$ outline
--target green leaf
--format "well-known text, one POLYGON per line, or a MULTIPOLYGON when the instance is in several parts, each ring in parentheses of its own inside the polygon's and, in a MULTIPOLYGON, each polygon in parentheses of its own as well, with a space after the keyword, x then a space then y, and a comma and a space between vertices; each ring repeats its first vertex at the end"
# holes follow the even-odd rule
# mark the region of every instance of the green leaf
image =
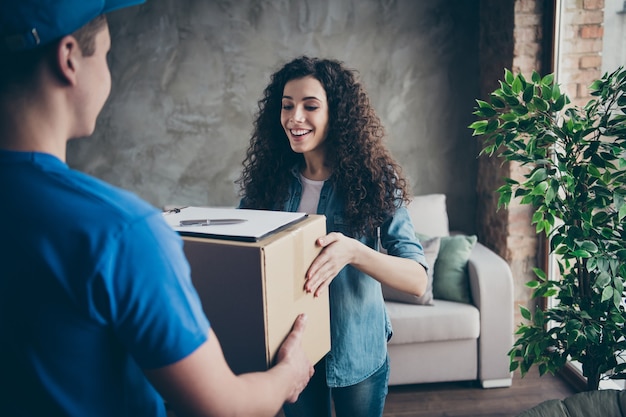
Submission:
POLYGON ((561 111, 564 107, 566 103, 567 99, 567 96, 563 95, 560 95, 556 100, 552 108, 553 111, 557 112, 561 111))
MULTIPOLYGON (((590 175, 596 178, 600 178, 602 175, 598 169, 595 165, 588 165, 587 169, 590 175)), ((597 164, 597 161, 596 162, 597 164)))
POLYGON ((541 328, 544 326, 545 322, 545 317, 542 310, 541 309, 537 309, 534 316, 533 323, 536 326, 541 328))
POLYGON ((474 101, 478 102, 477 103, 479 108, 491 108, 491 105, 483 100, 478 99, 474 101))
POLYGON ((507 84, 511 85, 514 81, 515 78, 513 74, 509 69, 505 69, 505 77, 504 77, 507 84))
POLYGON ((487 118, 495 116, 497 113, 493 108, 489 107, 490 108, 481 108, 479 112, 479 115, 487 118))
POLYGON ((490 119, 485 130, 485 133, 491 133, 498 129, 499 125, 499 123, 498 119, 490 119))
POLYGON ((613 293, 614 291, 612 287, 610 286, 606 286, 602 292, 601 302, 604 302, 613 298, 613 293))
POLYGON ((621 222, 623 221, 626 216, 626 204, 620 207, 618 215, 618 221, 621 222))
POLYGON ((549 108, 548 102, 546 100, 536 97, 534 97, 532 101, 532 102, 536 107, 538 110, 543 111, 547 111, 549 108))
POLYGON ((522 81, 519 74, 514 80, 512 84, 511 85, 512 91, 516 94, 518 94, 522 91, 523 85, 522 81))
POLYGON ((534 274, 542 280, 544 281, 547 279, 547 275, 546 274, 542 269, 534 267, 533 270, 534 274))
POLYGON ((519 106, 520 104, 519 100, 514 96, 512 95, 510 96, 506 96, 505 99, 506 102, 509 106, 514 107, 519 106))
POLYGON ((529 113, 528 108, 524 107, 526 106, 514 106, 511 108, 514 113, 519 116, 523 116, 529 113))
POLYGON ((543 182, 538 183, 533 189, 531 193, 532 196, 540 196, 545 194, 549 186, 547 182, 543 180, 543 182))
POLYGON ((596 277, 595 287, 599 289, 599 288, 603 288, 607 286, 611 281, 611 279, 610 275, 606 272, 602 272, 596 277))
POLYGON ((497 114, 497 113, 492 107, 490 104, 485 102, 481 100, 475 100, 478 104, 478 110, 474 113, 482 117, 484 117, 488 118, 493 116, 497 114))
POLYGON ((537 221, 535 230, 537 234, 538 234, 545 230, 547 234, 549 231, 549 225, 544 221, 542 220, 538 222, 537 221))
POLYGON ((545 197, 547 205, 548 204, 554 200, 557 195, 558 191, 558 182, 554 181, 553 181, 547 191, 545 197))
POLYGON ((559 292, 555 289, 551 289, 547 291, 546 291, 544 295, 544 297, 549 298, 557 295, 558 293, 559 292))
POLYGON ((561 93, 560 88, 558 84, 554 84, 556 85, 553 85, 552 98, 552 100, 556 100, 563 96, 561 93))
POLYGON ((505 122, 516 121, 518 118, 518 116, 513 113, 505 113, 500 115, 500 119, 505 122))
POLYGON ((592 91, 598 91, 602 89, 604 84, 603 83, 601 80, 596 80, 589 86, 589 90, 592 91))
POLYGON ((535 70, 532 71, 531 79, 533 83, 540 83, 541 79, 539 73, 535 70))
POLYGON ((537 281, 528 281, 525 285, 529 288, 533 289, 538 287, 541 284, 537 281))
POLYGON ((554 74, 548 74, 541 80, 541 84, 547 86, 549 86, 553 84, 554 80, 554 74))
POLYGON ((524 306, 520 306, 520 311, 523 318, 527 320, 531 320, 531 314, 529 310, 525 307, 524 306))
POLYGON ((596 244, 590 241, 584 241, 579 244, 579 246, 580 248, 585 250, 589 252, 590 253, 596 253, 598 252, 598 248, 596 244))
POLYGON ((621 297, 621 292, 615 291, 614 290, 613 297, 613 305, 617 308, 619 308, 621 304, 622 296, 621 297))
POLYGON ((469 127, 469 128, 474 130, 473 136, 482 135, 484 134, 486 129, 488 125, 488 121, 486 120, 480 120, 472 123, 469 127))
POLYGON ((499 97, 495 95, 492 95, 490 98, 491 104, 496 108, 505 108, 506 106, 506 102, 502 99, 499 97))
POLYGON ((534 183, 542 181, 544 181, 548 176, 547 170, 544 168, 536 168, 532 173, 529 179, 529 182, 533 182, 534 183))
POLYGON ((517 128, 518 127, 518 123, 515 121, 507 121, 500 127, 504 130, 512 130, 517 128))

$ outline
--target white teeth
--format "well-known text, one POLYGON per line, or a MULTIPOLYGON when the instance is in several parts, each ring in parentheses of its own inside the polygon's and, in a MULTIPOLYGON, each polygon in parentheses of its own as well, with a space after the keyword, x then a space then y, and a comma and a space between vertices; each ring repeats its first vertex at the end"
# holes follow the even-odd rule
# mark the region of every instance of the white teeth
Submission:
POLYGON ((291 133, 295 136, 301 136, 306 134, 310 132, 310 130, 298 129, 300 130, 291 130, 291 133))

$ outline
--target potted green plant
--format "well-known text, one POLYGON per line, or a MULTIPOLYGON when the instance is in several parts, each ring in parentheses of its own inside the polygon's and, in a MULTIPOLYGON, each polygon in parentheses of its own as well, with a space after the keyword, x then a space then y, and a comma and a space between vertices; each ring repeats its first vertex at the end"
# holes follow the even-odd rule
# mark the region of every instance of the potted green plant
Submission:
POLYGON ((528 169, 521 182, 507 177, 499 190, 498 208, 507 206, 513 197, 535 209, 531 220, 538 234, 546 233, 560 273, 557 278, 549 279, 545 271, 535 268, 536 279, 527 283, 535 300, 555 297, 555 305, 533 310, 520 305, 523 322, 518 327, 514 344, 509 353, 511 372, 519 368, 522 376, 535 364, 541 374, 558 372, 570 359, 581 363, 588 390, 597 390, 602 378, 626 379, 624 289, 626 277, 626 124, 626 71, 621 67, 614 72, 605 75, 590 86, 591 99, 584 107, 572 106, 568 97, 561 92, 552 75, 542 77, 534 71, 530 80, 506 70, 499 88, 490 94, 488 101, 478 100, 474 113, 479 118, 469 126, 474 135, 483 139, 481 153, 519 164, 528 169))

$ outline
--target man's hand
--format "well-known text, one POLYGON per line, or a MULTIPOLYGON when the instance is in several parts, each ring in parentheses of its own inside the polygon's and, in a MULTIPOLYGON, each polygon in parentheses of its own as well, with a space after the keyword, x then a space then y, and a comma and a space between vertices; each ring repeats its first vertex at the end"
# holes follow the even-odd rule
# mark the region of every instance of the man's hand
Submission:
POLYGON ((314 372, 314 368, 306 356, 302 346, 302 338, 305 330, 306 318, 305 314, 300 314, 297 318, 291 331, 281 346, 277 354, 277 366, 286 366, 293 374, 293 382, 292 391, 288 394, 287 402, 292 403, 296 401, 299 395, 308 383, 314 372))

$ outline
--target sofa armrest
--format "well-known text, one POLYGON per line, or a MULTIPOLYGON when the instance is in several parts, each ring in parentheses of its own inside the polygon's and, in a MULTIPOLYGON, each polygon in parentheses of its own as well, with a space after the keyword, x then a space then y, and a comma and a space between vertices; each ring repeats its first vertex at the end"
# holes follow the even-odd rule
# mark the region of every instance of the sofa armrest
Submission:
POLYGON ((468 265, 471 292, 473 301, 480 312, 479 361, 479 373, 478 378, 484 388, 510 386, 512 381, 512 374, 509 370, 509 358, 507 354, 513 344, 514 311, 513 288, 513 280, 510 268, 506 261, 481 243, 477 243, 471 253, 468 265))

